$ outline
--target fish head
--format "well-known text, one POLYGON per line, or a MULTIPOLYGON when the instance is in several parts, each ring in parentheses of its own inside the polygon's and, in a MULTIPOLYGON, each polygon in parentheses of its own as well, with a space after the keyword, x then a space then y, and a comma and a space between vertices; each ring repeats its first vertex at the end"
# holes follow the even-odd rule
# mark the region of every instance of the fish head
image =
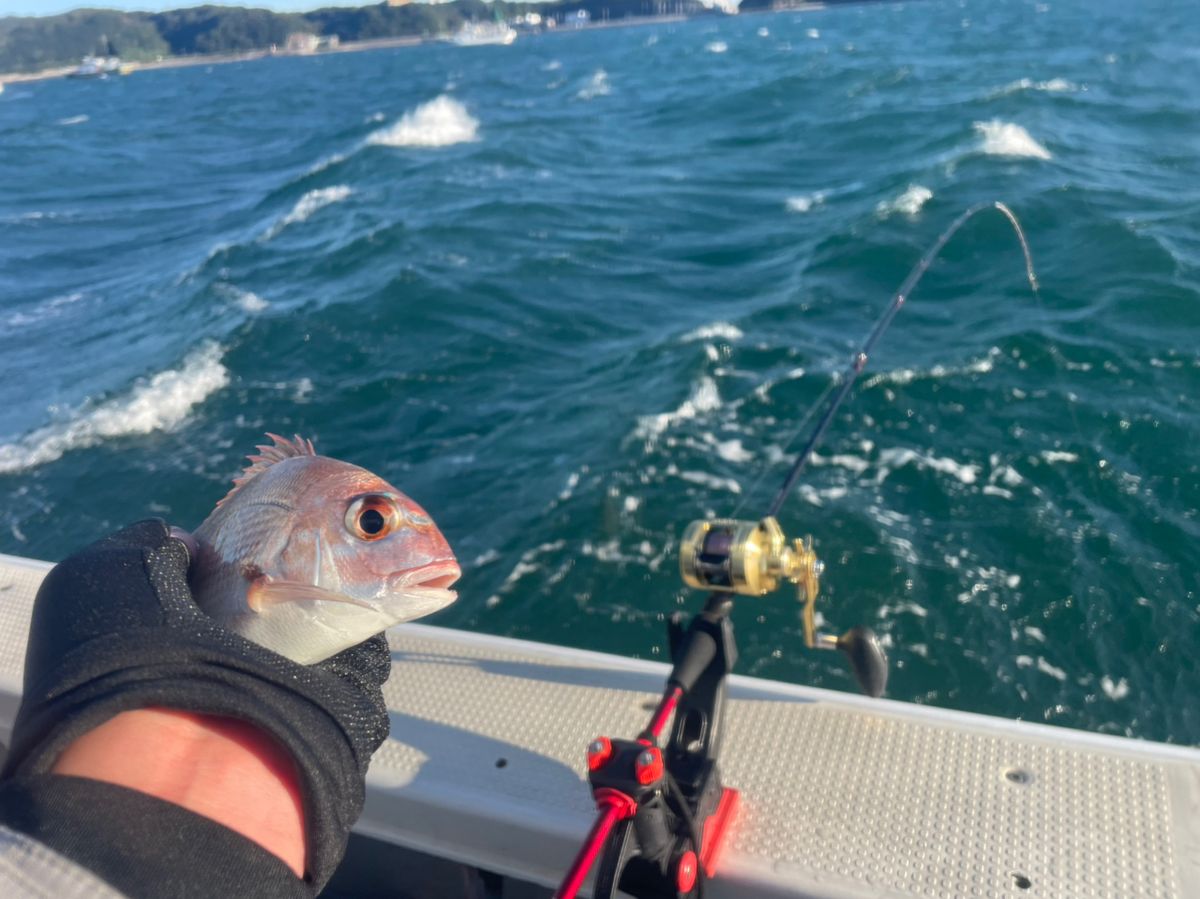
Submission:
POLYGON ((457 598, 450 587, 462 573, 448 542, 429 515, 418 503, 382 478, 356 465, 322 457, 312 457, 305 467, 304 487, 293 494, 294 516, 287 545, 281 549, 276 578, 293 583, 309 583, 363 601, 381 600, 401 593, 430 600, 442 598, 441 607, 457 598))
POLYGON ((445 537, 422 506, 379 476, 351 463, 317 455, 309 441, 271 436, 275 445, 263 446, 217 508, 194 533, 215 567, 234 572, 241 585, 232 598, 216 587, 211 598, 202 587, 197 601, 217 617, 247 611, 275 617, 282 606, 306 604, 317 624, 354 615, 354 609, 377 612, 394 623, 426 615, 453 602, 458 595, 450 588, 462 572, 445 537))

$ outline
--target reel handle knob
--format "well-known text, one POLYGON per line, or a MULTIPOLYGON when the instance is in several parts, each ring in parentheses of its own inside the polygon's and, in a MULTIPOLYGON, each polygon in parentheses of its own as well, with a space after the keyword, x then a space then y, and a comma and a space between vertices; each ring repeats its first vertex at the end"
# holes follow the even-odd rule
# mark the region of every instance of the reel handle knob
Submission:
POLYGON ((888 677, 888 658, 877 635, 869 627, 853 627, 836 639, 835 647, 847 656, 857 681, 863 693, 874 698, 881 697, 885 690, 888 677))

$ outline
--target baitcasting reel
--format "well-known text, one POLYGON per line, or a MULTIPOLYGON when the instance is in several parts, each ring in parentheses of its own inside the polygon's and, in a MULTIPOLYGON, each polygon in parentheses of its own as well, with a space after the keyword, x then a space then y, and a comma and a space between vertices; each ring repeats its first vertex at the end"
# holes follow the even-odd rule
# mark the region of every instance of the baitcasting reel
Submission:
POLYGON ((725 519, 694 521, 685 529, 680 550, 680 567, 683 580, 691 587, 741 595, 760 596, 776 590, 785 579, 797 585, 798 597, 803 605, 803 626, 806 645, 810 648, 842 650, 847 656, 863 693, 874 697, 882 696, 887 680, 887 658, 876 635, 869 628, 855 627, 840 636, 816 632, 815 606, 824 565, 815 553, 811 536, 789 542, 777 520, 769 516, 758 522, 725 519))

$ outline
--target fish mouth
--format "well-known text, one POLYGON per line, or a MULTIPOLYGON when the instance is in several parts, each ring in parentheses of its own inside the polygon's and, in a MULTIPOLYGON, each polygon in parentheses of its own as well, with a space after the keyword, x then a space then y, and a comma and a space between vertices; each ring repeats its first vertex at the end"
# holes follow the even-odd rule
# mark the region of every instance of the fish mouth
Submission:
POLYGON ((454 560, 444 560, 422 566, 393 573, 388 579, 390 589, 409 593, 419 591, 423 593, 442 592, 449 595, 451 599, 456 598, 457 592, 447 589, 461 577, 461 567, 454 560))

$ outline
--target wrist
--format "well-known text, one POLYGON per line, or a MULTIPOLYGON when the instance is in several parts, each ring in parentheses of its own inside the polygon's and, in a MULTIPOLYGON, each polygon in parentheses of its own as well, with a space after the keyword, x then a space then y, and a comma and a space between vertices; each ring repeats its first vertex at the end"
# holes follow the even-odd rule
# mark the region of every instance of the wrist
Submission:
POLYGON ((288 753, 254 725, 235 719, 160 708, 147 708, 121 713, 72 742, 56 761, 51 773, 109 782, 159 798, 216 821, 280 857, 299 878, 305 870, 305 833, 302 801, 294 764, 288 753))

